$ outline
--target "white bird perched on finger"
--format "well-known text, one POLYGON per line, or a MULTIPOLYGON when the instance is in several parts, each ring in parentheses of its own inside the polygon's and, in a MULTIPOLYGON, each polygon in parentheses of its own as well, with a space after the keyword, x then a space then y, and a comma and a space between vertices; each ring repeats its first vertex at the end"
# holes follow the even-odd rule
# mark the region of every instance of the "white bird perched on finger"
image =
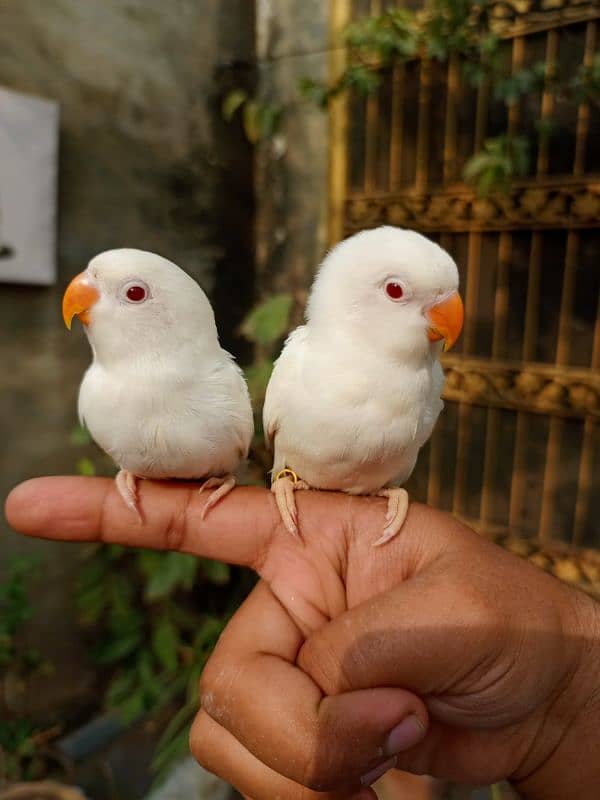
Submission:
POLYGON ((386 226, 356 234, 333 248, 321 265, 308 299, 306 324, 292 331, 274 368, 266 393, 263 418, 265 435, 274 448, 273 487, 281 517, 290 533, 299 534, 294 490, 310 488, 387 496, 388 511, 382 535, 374 544, 384 544, 400 530, 408 509, 408 495, 401 486, 413 472, 419 450, 430 436, 443 404, 440 397, 445 377, 438 359, 442 347, 451 348, 463 327, 463 306, 458 291, 458 270, 452 258, 436 244, 414 231, 386 226))
POLYGON ((196 281, 173 263, 154 253, 133 249, 117 249, 98 254, 68 286, 63 299, 63 317, 68 329, 76 315, 84 325, 94 356, 79 389, 79 417, 95 441, 121 468, 115 482, 126 504, 140 517, 135 478, 168 479, 205 479, 201 489, 213 489, 203 510, 203 515, 236 485, 232 472, 247 455, 253 432, 253 416, 245 379, 230 354, 220 347, 213 311, 206 296, 196 281))

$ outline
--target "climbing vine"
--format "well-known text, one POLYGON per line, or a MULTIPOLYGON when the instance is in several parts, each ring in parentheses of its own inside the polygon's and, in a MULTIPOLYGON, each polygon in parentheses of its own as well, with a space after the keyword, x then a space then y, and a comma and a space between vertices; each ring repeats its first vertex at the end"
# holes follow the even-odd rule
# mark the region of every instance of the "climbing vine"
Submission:
MULTIPOLYGON (((445 63, 454 55, 460 64, 462 80, 472 87, 478 87, 485 81, 491 88, 493 98, 510 106, 525 96, 544 90, 558 98, 600 104, 600 54, 596 54, 590 65, 583 65, 571 76, 563 75, 559 66, 551 68, 542 60, 512 71, 503 51, 497 13, 498 3, 491 0, 433 0, 424 10, 416 11, 395 8, 351 23, 342 31, 342 40, 347 50, 346 68, 334 83, 324 84, 306 76, 299 86, 305 96, 325 109, 332 99, 347 91, 368 95, 377 91, 392 67, 417 58, 445 63)), ((480 194, 507 190, 515 177, 526 174, 529 167, 531 144, 526 136, 514 134, 506 134, 486 140, 480 152, 474 154, 464 167, 463 178, 476 185, 480 194)), ((538 136, 543 137, 553 135, 553 123, 546 121, 538 126, 538 136)))

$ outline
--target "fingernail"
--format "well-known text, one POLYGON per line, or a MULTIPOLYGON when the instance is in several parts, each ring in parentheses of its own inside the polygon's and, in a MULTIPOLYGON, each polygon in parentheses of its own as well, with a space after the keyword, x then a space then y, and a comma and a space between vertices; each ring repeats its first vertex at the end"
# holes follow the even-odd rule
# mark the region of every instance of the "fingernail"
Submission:
POLYGON ((360 779, 360 783, 364 786, 369 786, 377 780, 396 765, 397 758, 394 756, 381 764, 364 775, 360 779))
POLYGON ((392 755, 397 754, 415 745, 422 740, 425 734, 426 730, 424 725, 416 715, 410 715, 400 723, 389 733, 384 746, 384 755, 392 755))

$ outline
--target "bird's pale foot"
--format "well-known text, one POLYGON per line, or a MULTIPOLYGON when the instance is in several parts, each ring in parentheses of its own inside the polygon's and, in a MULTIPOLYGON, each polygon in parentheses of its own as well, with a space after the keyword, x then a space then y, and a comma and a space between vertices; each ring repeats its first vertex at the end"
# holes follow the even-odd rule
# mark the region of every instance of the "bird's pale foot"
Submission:
POLYGON ((407 491, 402 488, 390 488, 379 491, 376 496, 387 497, 388 501, 387 513, 385 519, 385 526, 381 537, 374 542, 372 546, 379 546, 384 544, 394 537, 400 530, 405 520, 408 510, 409 500, 407 491))
POLYGON ((128 508, 135 514, 139 522, 143 522, 141 513, 138 505, 137 486, 137 482, 135 474, 122 468, 117 474, 115 478, 115 482, 120 495, 128 508))
POLYGON ((200 493, 207 489, 215 489, 209 496, 201 514, 201 518, 204 519, 208 513, 210 509, 214 507, 217 503, 233 489, 236 483, 236 478, 232 475, 226 475, 221 477, 212 477, 203 482, 199 490, 200 493))
POLYGON ((279 512, 282 520, 287 530, 295 537, 299 537, 297 509, 294 496, 294 491, 301 490, 310 489, 310 487, 305 481, 298 479, 298 477, 291 469, 285 469, 278 474, 272 484, 271 489, 275 496, 279 512))

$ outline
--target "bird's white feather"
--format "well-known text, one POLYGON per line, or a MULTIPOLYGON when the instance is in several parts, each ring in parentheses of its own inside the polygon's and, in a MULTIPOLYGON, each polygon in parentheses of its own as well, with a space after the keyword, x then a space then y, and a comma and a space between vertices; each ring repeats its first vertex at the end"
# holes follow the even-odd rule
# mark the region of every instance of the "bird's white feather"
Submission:
POLYGON ((196 478, 230 474, 247 454, 253 431, 253 417, 246 384, 242 374, 230 355, 220 347, 212 310, 206 297, 196 282, 172 263, 153 254, 135 250, 116 250, 102 254, 91 261, 87 272, 100 290, 100 299, 92 311, 91 322, 87 331, 94 357, 80 387, 79 414, 95 441, 111 456, 118 466, 140 477, 155 478, 196 478), (131 280, 144 280, 153 297, 140 308, 129 306, 119 300, 119 288, 131 280))
POLYGON ((430 342, 426 335, 427 323, 423 316, 423 306, 458 285, 458 273, 452 259, 434 243, 410 231, 386 228, 361 233, 338 246, 325 260, 316 279, 309 299, 307 323, 291 333, 275 366, 267 391, 263 416, 265 433, 274 450, 273 476, 288 466, 312 487, 365 494, 405 482, 413 470, 419 450, 429 438, 444 402, 440 399, 444 379, 439 360, 440 344, 430 342), (411 294, 403 307, 394 306, 382 291, 387 278, 398 276, 411 294))

